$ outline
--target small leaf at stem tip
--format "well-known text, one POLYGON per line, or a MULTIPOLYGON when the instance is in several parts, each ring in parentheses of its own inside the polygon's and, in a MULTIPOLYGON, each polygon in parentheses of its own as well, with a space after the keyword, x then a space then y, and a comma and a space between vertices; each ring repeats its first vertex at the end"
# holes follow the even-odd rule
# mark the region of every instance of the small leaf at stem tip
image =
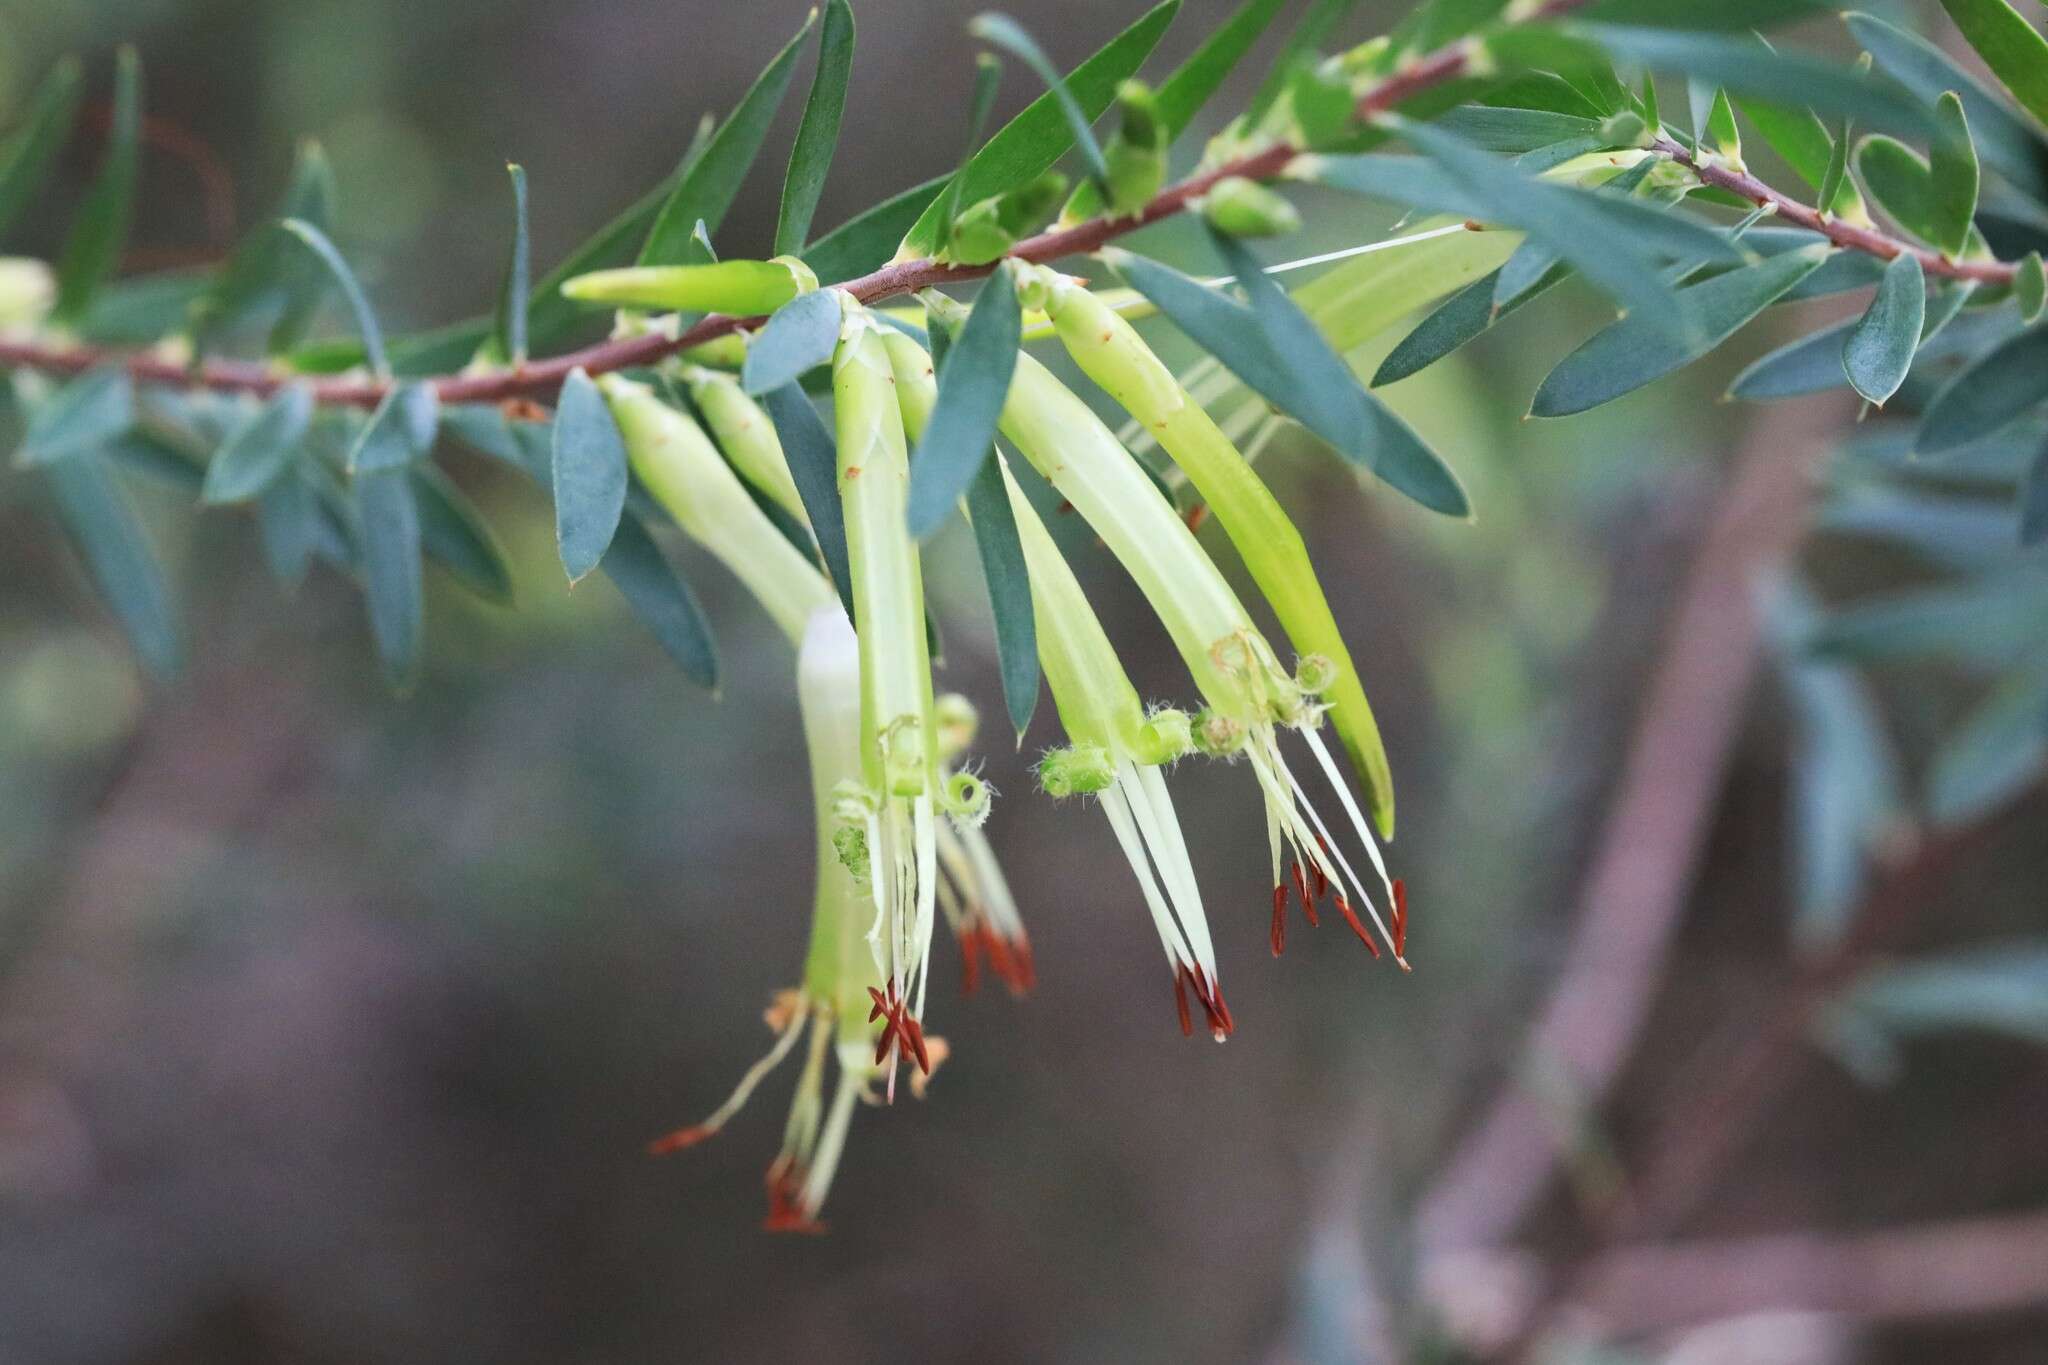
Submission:
POLYGON ((298 381, 280 388, 216 453, 207 468, 201 501, 210 505, 248 501, 261 495, 289 468, 310 425, 315 405, 310 385, 298 381))
POLYGON ((742 387, 749 396, 759 396, 796 381, 807 372, 830 361, 840 333, 844 292, 833 289, 821 289, 800 295, 775 311, 749 342, 741 376, 742 387))
POLYGON ((530 243, 527 177, 521 165, 508 164, 507 169, 513 191, 514 229, 510 253, 501 289, 496 324, 496 343, 501 354, 515 366, 523 365, 527 359, 530 276, 530 243))
POLYGON ((432 448, 440 422, 439 402, 432 385, 424 383, 394 385, 374 411, 349 451, 347 466, 351 474, 403 467, 425 457, 432 448))
POLYGON ((125 369, 116 363, 98 367, 69 382, 37 407, 29 416, 26 435, 15 459, 23 467, 48 465, 84 454, 128 431, 134 422, 133 384, 125 369))
POLYGON ((1084 112, 1068 88, 1061 74, 1026 31, 1013 19, 1001 13, 987 12, 976 17, 969 25, 970 35, 1008 51, 1022 61, 1039 76, 1055 99, 1066 121, 1071 139, 1078 148, 1091 177, 1099 183, 1107 182, 1108 170, 1102 150, 1092 131, 1090 116, 1084 112))
POLYGON ((855 20, 847 0, 828 0, 821 29, 817 66, 786 170, 774 241, 776 255, 801 252, 834 155, 841 127, 855 42, 855 20))
POLYGON ((1862 318, 1845 339, 1842 353, 1844 369, 1853 387, 1866 400, 1880 407, 1895 393, 1909 371, 1920 340, 1925 313, 1925 277, 1917 256, 1903 251, 1888 264, 1872 301, 1862 318))
POLYGON ((1021 335, 1021 312, 1016 291, 1016 267, 1006 261, 976 297, 970 313, 946 352, 938 377, 936 404, 912 459, 907 518, 912 536, 926 539, 944 523, 991 454, 1000 414, 1015 370, 1021 335))
POLYGON ((106 149, 97 176, 80 209, 58 264, 58 297, 55 314, 63 320, 82 319, 95 291, 117 271, 132 225, 142 112, 140 59, 134 47, 123 46, 117 53, 114 99, 106 149))
POLYGON ((558 548, 562 564, 572 585, 600 564, 619 527, 629 481, 629 461, 623 438, 602 392, 580 367, 566 379, 556 411, 553 434, 551 479, 555 505, 558 548))
POLYGON ((341 290, 355 318, 363 346, 365 359, 374 374, 388 379, 391 370, 381 331, 369 302, 351 268, 324 231, 314 224, 301 219, 286 219, 281 226, 313 253, 328 270, 341 290))
POLYGON ((1930 140, 1931 220, 1935 248, 1951 259, 1962 254, 1969 242, 1972 221, 1976 211, 1979 186, 1979 166, 1961 100, 1954 91, 1944 92, 1935 109, 1936 131, 1930 140))

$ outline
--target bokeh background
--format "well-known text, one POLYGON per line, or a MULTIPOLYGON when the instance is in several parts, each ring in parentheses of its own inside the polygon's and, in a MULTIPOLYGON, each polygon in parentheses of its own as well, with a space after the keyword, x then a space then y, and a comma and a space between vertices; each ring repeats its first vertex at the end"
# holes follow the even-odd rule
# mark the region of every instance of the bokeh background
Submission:
MULTIPOLYGON (((1103 820, 1034 795, 1027 764, 1056 734, 1048 704, 1020 754, 988 735, 993 834, 1029 921, 1043 984, 1030 1000, 937 998, 932 1024, 955 1049, 929 1100, 859 1115, 822 1240, 761 1235, 759 1175, 779 1136, 786 1077, 707 1148, 656 1163, 645 1140, 707 1111, 765 1045, 759 1009, 798 970, 811 889, 809 802, 788 649, 708 558, 682 558, 720 629, 724 697, 696 694, 600 581, 563 586, 542 500, 499 466, 458 454, 448 464, 515 552, 518 610, 495 609, 431 580, 429 669, 408 698, 379 686, 355 589, 328 573, 287 597, 261 573, 253 523, 140 490, 184 596, 196 663, 178 683, 147 685, 21 481, 0 481, 0 1360, 12 1365, 455 1362, 1356 1360, 1384 1308, 1408 1324, 1445 1299, 1483 1316, 1499 1266, 1418 1282, 1413 1209, 1491 1093, 1523 1084, 1582 1157, 1523 1224, 1524 1278, 1579 1255, 1642 1138, 1682 1118, 1728 1027, 1795 987, 1786 947, 1787 707, 1769 672, 1721 660, 1738 726, 1710 804, 1671 964, 1613 1102, 1591 1115, 1532 1078, 1528 1021, 1556 977, 1674 612, 1739 453, 1814 451, 1855 416, 1834 398, 1763 410, 1715 403, 1734 367, 1790 331, 1775 318, 1715 360, 1580 420, 1521 420, 1546 365, 1601 320, 1598 300, 1575 294, 1390 392, 1472 486, 1477 522, 1441 523, 1286 439, 1267 462, 1312 543, 1387 732, 1402 790, 1399 862, 1416 894, 1415 975, 1401 978, 1328 926, 1269 958, 1264 828, 1245 772, 1192 766, 1175 779, 1241 1030, 1224 1048, 1180 1038, 1150 929, 1103 820)), ((550 261, 671 167, 699 113, 726 110, 807 7, 799 0, 0 0, 0 111, 65 50, 87 54, 100 90, 117 40, 140 45, 159 135, 147 160, 137 267, 212 259, 277 196, 299 136, 328 146, 343 190, 337 229, 393 329, 465 316, 493 291, 506 248, 505 159, 529 169, 537 259, 550 261)), ((1703 1235, 1845 1230, 2008 1212, 2048 1197, 2048 1067, 2023 1043, 1983 1036, 1936 1048, 1877 1089, 1816 1058, 1725 1166, 1705 1173, 1675 1231, 1703 1235)), ((827 226, 956 160, 972 62, 965 4, 864 0, 847 128, 818 219, 827 226)), ((2048 1311, 2010 1304, 1902 1324, 1788 1319, 1750 1359, 2041 1360, 2048 1311)), ((2038 802, 1973 845, 1910 940, 2026 927, 2046 888, 2038 802)), ((944 682, 998 714, 992 643, 969 541, 950 534, 927 569, 947 627, 944 682)), ((1086 537, 1069 537, 1101 611, 1148 696, 1186 696, 1175 658, 1137 595, 1086 537)), ((1017 0, 1009 6, 1063 63, 1079 59, 1136 8, 1092 0, 1017 0)), ((796 99, 719 240, 727 255, 764 251, 796 99)), ((1393 211, 1321 202, 1303 251, 1380 233, 1393 211)), ((1161 54, 1182 55, 1227 11, 1221 0, 1188 0, 1161 54)), ((1941 728, 1941 690, 1927 684, 1897 713, 1909 743, 1941 728)), ((1847 583, 1911 572, 1869 550, 1819 566, 1847 583)), ((1199 245, 1167 226, 1152 249, 1201 270, 1199 245)), ((1379 32, 1403 7, 1361 4, 1356 34, 1379 32)), ((63 187, 74 196, 92 164, 79 139, 63 187)), ((1032 93, 1012 70, 1003 108, 1032 93)))

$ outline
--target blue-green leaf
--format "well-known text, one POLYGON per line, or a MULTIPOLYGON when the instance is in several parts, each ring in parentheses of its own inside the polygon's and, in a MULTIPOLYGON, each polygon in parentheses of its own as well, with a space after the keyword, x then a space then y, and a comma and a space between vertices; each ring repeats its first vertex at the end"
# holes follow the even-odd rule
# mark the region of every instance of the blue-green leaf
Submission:
POLYGON ((691 681, 709 690, 718 685, 718 660, 709 622, 685 580, 678 574, 639 517, 630 513, 621 518, 601 566, 637 616, 691 681))
POLYGON ((1546 110, 1482 105, 1465 105, 1452 109, 1433 121, 1436 125, 1488 152, 1521 155, 1591 139, 1585 150, 1608 144, 1598 137, 1599 121, 1577 115, 1546 110))
POLYGON ((1986 669, 2005 669, 2037 652, 2048 635, 2048 577, 2036 566, 2024 566, 1955 585, 1901 592, 1836 613, 1815 635, 1815 649, 1836 657, 1864 660, 1943 658, 1986 669))
POLYGON ((1750 401, 1763 401, 1788 398, 1829 390, 1848 382, 1843 363, 1843 345, 1852 330, 1857 327, 1861 319, 1852 318, 1816 331, 1765 354, 1743 369, 1730 384, 1728 397, 1750 401))
POLYGON ((793 383, 810 370, 830 362, 840 332, 843 294, 833 289, 820 289, 798 296, 777 310, 749 343, 742 369, 742 386, 749 395, 759 396, 793 383))
POLYGON ((73 126, 80 98, 82 67, 76 58, 68 57, 61 60, 37 87, 23 124, 0 148, 0 237, 11 229, 23 210, 38 197, 73 126))
POLYGON ((407 383, 394 386, 381 401, 349 450, 346 467, 353 473, 400 468, 425 457, 432 448, 439 426, 439 402, 433 387, 424 383, 407 383))
POLYGON ((980 292, 957 338, 940 353, 935 342, 935 364, 940 360, 936 404, 912 458, 907 519, 912 535, 922 540, 937 530, 958 503, 990 455, 1000 414, 1015 370, 1022 330, 1014 267, 1005 263, 980 292))
POLYGON ((1934 822, 1953 829, 1984 818, 2037 780, 2048 761, 2048 677, 2023 675, 2006 682, 1962 721, 1937 750, 1928 777, 1928 808, 1934 822))
POLYGON ((2012 337, 1952 379, 1931 401, 1921 424, 1915 447, 1919 453, 1929 455, 1950 451, 1997 432, 2048 396, 2048 324, 2038 324, 2012 337))
POLYGON ((997 458, 982 461, 965 496, 989 595, 995 626, 1002 687, 1008 716, 1020 744, 1038 701, 1040 677, 1031 592, 1014 513, 1007 496, 997 458))
POLYGON ((104 458, 88 455, 46 467, 43 474, 60 518, 108 607, 114 612, 144 668, 159 679, 174 675, 182 665, 184 648, 168 584, 133 507, 104 458))
POLYGON ((1675 297, 1682 324, 1677 331, 1651 325, 1633 314, 1602 330, 1565 358, 1542 382, 1530 409, 1533 416, 1556 417, 1581 412, 1608 402, 1666 375, 1712 350, 1818 267, 1828 248, 1818 244, 1768 258, 1679 290, 1675 297))
POLYGON ((792 383, 763 395, 763 404, 771 418, 827 572, 847 609, 850 620, 854 620, 847 542, 841 502, 838 494, 836 441, 802 387, 792 383))
POLYGON ((2041 452, 2033 461, 2021 488, 2019 537, 2022 545, 2033 546, 2048 540, 2048 444, 2044 444, 2041 452))
POLYGON ((384 347, 382 333, 367 297, 351 268, 324 231, 316 225, 301 219, 286 219, 281 226, 305 246, 328 270, 341 290, 355 318, 366 360, 373 372, 383 378, 390 374, 389 359, 384 347))
POLYGON ((124 367, 108 363, 73 380, 37 406, 30 416, 23 443, 15 458, 19 466, 48 465, 82 455, 125 433, 134 424, 134 399, 132 382, 124 367))
POLYGON ((1870 306, 1844 341, 1842 360, 1848 380, 1863 398, 1881 407, 1903 383, 1918 347, 1925 315, 1926 291, 1924 273, 1917 257, 1903 250, 1889 263, 1870 306))
POLYGON ((821 31, 817 66, 786 171, 774 240, 774 254, 795 254, 803 248, 835 152, 841 126, 855 43, 855 23, 848 0, 827 0, 821 31))
POLYGON ((1982 1030, 2048 1045, 2048 942, 2027 940, 1981 946, 1938 959, 1913 961, 1872 970, 1815 1022, 1819 1038, 1850 1070, 1867 1083, 1884 1083, 1894 1079, 1904 1065, 1898 1046, 1907 1039, 1948 1032, 1982 1030))
POLYGON ((1558 264, 1503 305, 1495 306, 1500 271, 1492 272, 1450 296, 1429 314, 1388 354, 1370 381, 1372 388, 1384 387, 1414 374, 1473 340, 1504 318, 1542 295, 1569 275, 1569 268, 1558 264))
POLYGON ((629 480, 628 456, 620 430, 601 391, 582 369, 571 372, 562 389, 553 429, 552 476, 558 547, 563 566, 573 584, 599 565, 619 526, 629 480))
POLYGON ((311 423, 315 404, 311 388, 303 382, 289 384, 279 389, 216 453, 207 468, 201 500, 209 505, 249 501, 264 493, 289 467, 311 423))
POLYGON ((413 489, 420 519, 422 546, 425 555, 444 566, 457 581, 486 601, 505 606, 513 602, 513 582, 504 551, 480 513, 451 480, 429 462, 412 467, 413 489))
POLYGON ((388 466, 356 474, 351 481, 359 529, 363 583, 373 637, 387 679, 395 688, 407 689, 417 675, 423 636, 423 605, 420 518, 408 469, 388 466))
POLYGON ((528 207, 527 176, 522 166, 508 163, 507 169, 513 191, 514 211, 514 230, 509 257, 501 289, 495 325, 495 343, 500 354, 516 366, 524 363, 528 354, 528 324, 531 256, 528 207))
POLYGON ((301 582, 322 538, 324 514, 313 489, 297 469, 288 469, 285 475, 272 481, 258 500, 257 510, 261 549, 271 575, 289 590, 301 582))
POLYGON ((211 347, 217 335, 250 317, 269 312, 275 314, 267 346, 273 354, 291 349, 304 335, 325 296, 330 273, 307 255, 279 225, 284 220, 301 220, 326 232, 333 218, 337 190, 331 167, 320 145, 309 141, 299 147, 288 186, 274 214, 240 244, 206 296, 194 305, 192 319, 195 342, 203 350, 211 347))
POLYGON ((972 35, 1009 52, 1025 63, 1046 85, 1066 123, 1069 138, 1079 150, 1090 177, 1100 184, 1107 180, 1108 170, 1101 147, 1094 136, 1090 125, 1092 116, 1084 112, 1059 72, 1027 32, 1009 16, 998 13, 983 13, 970 23, 969 30, 972 35))
POLYGON ((1935 105, 1936 132, 1930 140, 1930 163, 1934 238, 1931 244, 1950 258, 1961 254, 1968 244, 1979 191, 1979 165, 1962 105, 1956 92, 1947 91, 1935 105))
POLYGON ((691 234, 700 219, 716 232, 760 150, 786 92, 800 50, 816 12, 760 74, 739 103, 698 154, 685 156, 686 166, 661 207, 637 259, 637 265, 665 265, 685 262, 691 234))
POLYGON ((141 118, 141 79, 139 58, 133 47, 124 47, 117 53, 115 90, 107 146, 98 174, 79 212, 58 264, 58 298, 55 311, 58 318, 75 320, 83 317, 97 288, 116 272, 132 225, 141 118))

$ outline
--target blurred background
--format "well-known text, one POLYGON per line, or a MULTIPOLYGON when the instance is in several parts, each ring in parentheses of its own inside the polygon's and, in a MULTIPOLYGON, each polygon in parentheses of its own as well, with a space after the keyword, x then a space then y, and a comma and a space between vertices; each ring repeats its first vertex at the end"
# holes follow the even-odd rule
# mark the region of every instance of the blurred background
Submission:
MULTIPOLYGON (((1273 961, 1263 818, 1245 771, 1191 764, 1175 780, 1241 1028, 1224 1048, 1180 1037, 1151 931, 1104 821, 1034 794, 1027 766, 1058 734, 1047 704, 1019 755, 987 727, 993 836, 1029 923, 1042 983, 1031 999, 936 997, 930 1019, 954 1050, 928 1101, 860 1114, 819 1240, 756 1231, 789 1080, 772 1081, 716 1143, 657 1163, 645 1141, 712 1108, 767 1043, 759 1010, 797 975, 811 894, 809 798, 787 646, 713 561, 683 551, 726 661, 722 700, 693 691, 601 580, 564 587, 543 499, 503 467, 458 452, 446 464, 514 552, 518 609, 491 608, 430 573, 428 672, 410 697, 380 687, 356 589, 326 572, 289 597, 262 575, 253 521, 136 485, 185 600, 195 665, 174 685, 147 685, 23 480, 0 480, 0 1353, 6 1365, 384 1362, 1358 1360, 1490 1349, 1583 1298, 1647 1342, 1645 1360, 2048 1360, 2048 1191, 2048 1069, 2037 1046, 1982 1029, 1915 1042, 1881 1085, 1805 1045, 1802 1010, 1886 956, 2038 930, 2048 863, 2031 776, 1996 814, 1957 831, 1892 830, 1866 894, 1906 912, 1853 956, 1799 960, 1788 945, 1799 716, 1752 608, 1754 584, 1789 561, 1808 484, 1856 415, 1839 396, 1764 408, 1716 403, 1736 368, 1829 310, 1766 319, 1720 357, 1579 420, 1522 420, 1540 375, 1605 315, 1582 291, 1388 391, 1469 483, 1477 522, 1441 522, 1284 438, 1263 465, 1303 524, 1386 730, 1401 790, 1399 866, 1415 896, 1414 976, 1372 965, 1342 930, 1296 931, 1273 961), (1884 1243, 1907 1225, 1964 1241, 1884 1243)), ((337 229, 393 330, 466 316, 493 292, 506 248, 505 159, 530 172, 536 260, 551 262, 672 166, 700 113, 727 110, 808 7, 801 1, 0 0, 0 117, 61 52, 85 53, 101 100, 115 42, 140 45, 153 118, 135 268, 213 260, 277 198, 302 135, 328 146, 342 190, 337 229)), ((972 67, 967 4, 864 0, 847 126, 817 222, 827 226, 956 162, 972 67)), ((949 531, 926 569, 946 627, 943 684, 1001 712, 972 541, 949 531)), ((1177 659, 1135 592, 1086 536, 1068 537, 1094 598, 1147 696, 1187 697, 1177 659)), ((1934 666, 1874 680, 1909 777, 1977 684, 1934 666)), ((1817 542, 1802 551, 1810 577, 1838 595, 1925 578, 1925 563, 1884 543, 1817 542)), ((1008 7, 1069 65, 1137 11, 1097 0, 1016 0, 1008 7)), ((719 240, 726 254, 764 254, 798 96, 719 240)), ((1313 204, 1301 253, 1381 234, 1395 214, 1337 200, 1313 204)), ((1181 57, 1228 12, 1223 0, 1187 0, 1154 68, 1181 57)), ((1201 244, 1165 225, 1149 249, 1203 271, 1201 244)), ((1350 22, 1357 38, 1384 30, 1406 7, 1369 0, 1350 22)), ((63 187, 76 196, 96 150, 77 138, 63 187)), ((1033 83, 1012 69, 1001 108, 1021 107, 1033 83)), ((1934 5, 1885 11, 1934 32, 1934 5)), ((1211 107, 1241 108, 1256 70, 1211 107)))

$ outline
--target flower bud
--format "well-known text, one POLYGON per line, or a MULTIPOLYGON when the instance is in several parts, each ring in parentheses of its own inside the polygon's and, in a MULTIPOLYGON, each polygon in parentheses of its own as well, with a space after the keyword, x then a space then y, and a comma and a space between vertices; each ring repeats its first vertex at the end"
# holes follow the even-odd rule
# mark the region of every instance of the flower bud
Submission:
POLYGON ((749 316, 771 313, 797 296, 817 289, 817 277, 803 262, 792 256, 779 256, 767 261, 734 260, 702 265, 638 267, 593 272, 570 279, 562 285, 562 295, 573 300, 633 308, 749 316))
POLYGON ((747 395, 732 374, 692 365, 682 372, 690 398, 731 464, 747 482, 800 523, 809 524, 777 434, 767 413, 747 395))
POLYGON ((1000 201, 992 198, 973 205, 955 220, 946 253, 951 262, 963 265, 979 265, 998 260, 1016 244, 1016 236, 1000 225, 1000 201))
POLYGON ((1245 178, 1232 176, 1216 183, 1203 198, 1202 209, 1206 220, 1219 231, 1234 237, 1264 237, 1294 232, 1301 227, 1301 215, 1290 202, 1274 190, 1245 178))
POLYGON ((56 294, 55 279, 50 267, 39 259, 10 257, 0 259, 0 329, 16 329, 31 330, 41 325, 54 305, 56 294))
POLYGON ((1122 115, 1122 127, 1104 150, 1109 208, 1113 214, 1124 215, 1136 212, 1158 194, 1166 179, 1168 138, 1164 124, 1159 120, 1152 91, 1140 81, 1128 80, 1118 89, 1118 105, 1122 115))

